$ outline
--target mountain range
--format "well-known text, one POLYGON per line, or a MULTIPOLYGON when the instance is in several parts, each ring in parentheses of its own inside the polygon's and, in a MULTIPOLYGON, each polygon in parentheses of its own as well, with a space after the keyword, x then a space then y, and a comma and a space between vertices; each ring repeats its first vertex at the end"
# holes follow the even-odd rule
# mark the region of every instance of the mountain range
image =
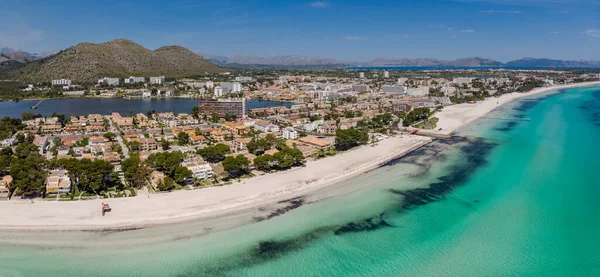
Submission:
POLYGON ((248 56, 235 56, 229 57, 206 54, 201 54, 206 59, 220 66, 229 67, 250 67, 254 66, 259 67, 273 66, 278 67, 291 67, 326 66, 335 67, 358 66, 400 66, 421 67, 425 66, 454 67, 479 67, 486 66, 531 67, 596 67, 600 66, 600 61, 586 61, 558 60, 529 58, 525 58, 504 63, 495 60, 478 57, 472 57, 453 60, 443 60, 431 58, 399 59, 394 59, 378 58, 365 62, 344 61, 330 58, 323 58, 315 56, 273 56, 268 57, 248 56))
MULTIPOLYGON (((182 77, 209 72, 217 72, 225 70, 205 60, 199 55, 181 46, 165 46, 152 51, 132 41, 125 39, 117 39, 103 43, 81 43, 44 58, 26 60, 19 66, 8 69, 5 75, 24 82, 40 82, 63 78, 70 79, 76 82, 93 82, 104 76, 118 77, 139 76, 149 76, 182 77)), ((12 59, 13 63, 18 60, 12 59)))
POLYGON ((173 45, 151 50, 127 39, 118 39, 103 43, 90 43, 84 42, 60 51, 38 54, 7 48, 0 48, 0 79, 13 79, 23 82, 46 82, 52 79, 66 78, 78 82, 94 82, 99 78, 106 76, 120 77, 137 76, 162 76, 174 78, 193 76, 207 72, 212 73, 228 71, 226 68, 302 68, 313 69, 344 68, 348 66, 399 66, 422 67, 485 67, 489 66, 518 67, 600 67, 600 61, 584 61, 525 58, 504 63, 495 60, 478 57, 472 57, 453 60, 443 60, 431 58, 401 59, 377 58, 367 62, 353 62, 315 56, 302 56, 296 55, 263 57, 255 56, 238 56, 227 57, 194 52, 184 47, 173 45))

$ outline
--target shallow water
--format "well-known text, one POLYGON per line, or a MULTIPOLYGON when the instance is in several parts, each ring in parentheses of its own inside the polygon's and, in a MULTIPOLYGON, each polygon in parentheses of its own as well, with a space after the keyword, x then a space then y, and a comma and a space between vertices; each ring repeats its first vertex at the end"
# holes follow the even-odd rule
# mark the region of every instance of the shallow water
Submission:
POLYGON ((392 163, 346 182, 349 193, 341 196, 326 190, 321 193, 332 197, 324 200, 310 195, 303 198, 303 206, 261 222, 217 233, 143 246, 112 244, 112 240, 137 237, 150 232, 179 232, 183 229, 201 229, 203 224, 194 223, 114 234, 88 234, 84 238, 75 233, 52 233, 47 239, 72 240, 82 248, 0 246, 0 276, 316 276, 600 276, 600 218, 598 197, 600 190, 600 87, 571 89, 566 92, 518 100, 494 111, 494 116, 531 118, 531 121, 506 121, 481 119, 462 129, 459 135, 468 137, 438 141, 392 163), (89 247, 87 240, 106 241, 107 247, 89 247))

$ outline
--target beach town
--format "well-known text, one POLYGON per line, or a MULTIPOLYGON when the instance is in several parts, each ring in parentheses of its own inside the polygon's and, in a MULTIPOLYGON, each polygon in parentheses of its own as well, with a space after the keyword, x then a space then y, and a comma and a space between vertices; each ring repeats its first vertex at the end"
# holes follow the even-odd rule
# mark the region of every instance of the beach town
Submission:
POLYGON ((183 79, 167 84, 164 77, 126 77, 125 84, 138 83, 139 88, 119 87, 120 78, 103 78, 86 93, 72 94, 70 80, 52 80, 52 84, 64 90, 64 95, 100 97, 170 97, 174 91, 197 99, 198 105, 188 113, 158 111, 100 114, 68 115, 59 111, 50 116, 35 115, 35 106, 19 119, 4 118, 5 133, 2 142, 2 176, 0 180, 0 196, 8 201, 0 201, 1 229, 82 230, 141 227, 213 217, 272 204, 321 188, 370 170, 426 144, 438 137, 448 137, 456 130, 502 105, 518 98, 548 91, 597 83, 598 74, 574 75, 568 72, 552 70, 491 70, 495 77, 464 76, 473 72, 458 70, 454 74, 463 76, 450 79, 430 77, 431 73, 409 78, 385 71, 355 72, 355 77, 281 76, 267 80, 244 76, 219 76, 232 81, 220 81, 183 79), (246 110, 246 99, 258 99, 290 102, 290 105, 246 110))

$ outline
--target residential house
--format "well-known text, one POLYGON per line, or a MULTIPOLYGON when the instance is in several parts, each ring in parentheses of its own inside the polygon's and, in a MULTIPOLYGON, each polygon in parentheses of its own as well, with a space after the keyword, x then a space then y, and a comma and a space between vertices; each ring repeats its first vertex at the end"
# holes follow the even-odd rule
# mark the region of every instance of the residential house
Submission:
POLYGON ((331 143, 328 142, 317 138, 318 137, 310 136, 306 136, 308 137, 303 137, 298 139, 298 140, 306 145, 317 148, 318 149, 323 149, 331 146, 331 143))
POLYGON ((83 133, 84 129, 85 131, 85 126, 79 123, 77 124, 67 124, 64 128, 64 132, 68 134, 83 133))
POLYGON ((73 146, 74 145, 83 141, 84 139, 83 137, 79 136, 77 137, 71 137, 63 138, 61 139, 62 145, 69 147, 73 146))
POLYGON ((234 151, 236 152, 240 152, 243 151, 247 149, 247 144, 253 140, 250 138, 238 137, 233 140, 234 151))
POLYGON ((243 156, 245 156, 249 161, 252 169, 252 165, 254 164, 254 160, 256 157, 257 156, 251 153, 244 153, 243 156))
POLYGON ((62 146, 58 147, 57 153, 57 157, 60 156, 64 156, 68 155, 68 153, 70 149, 70 147, 65 145, 60 145, 62 146))
POLYGON ((308 132, 311 132, 317 129, 319 125, 325 124, 323 119, 319 119, 321 120, 318 120, 308 123, 304 125, 304 130, 308 132))
POLYGON ((49 147, 49 142, 48 137, 44 136, 39 136, 34 139, 33 144, 39 147, 40 151, 42 154, 46 152, 48 145, 49 147))
POLYGON ((277 153, 278 152, 280 151, 274 148, 272 149, 270 149, 264 152, 265 155, 273 155, 277 153))
POLYGON ((215 130, 210 132, 210 136, 213 141, 220 143, 225 141, 226 136, 231 135, 229 134, 231 133, 220 130, 215 130))
POLYGON ((0 198, 3 197, 8 197, 9 189, 9 185, 12 183, 13 179, 10 175, 0 176, 0 198))
POLYGON ((201 161, 203 162, 197 161, 199 162, 193 162, 183 163, 182 165, 188 169, 192 172, 192 178, 196 179, 205 180, 211 179, 213 175, 213 171, 210 165, 206 162, 201 161))
POLYGON ((298 138, 298 132, 292 127, 285 127, 287 128, 283 128, 282 132, 284 140, 285 139, 289 139, 294 140, 298 138))
POLYGON ((48 194, 69 193, 71 188, 71 181, 68 175, 66 170, 52 170, 46 180, 46 193, 48 194))
POLYGON ((335 135, 337 129, 336 122, 332 120, 328 121, 327 121, 323 124, 317 128, 317 132, 321 134, 331 135, 335 135))
POLYGON ((88 138, 90 147, 91 146, 98 145, 102 145, 107 142, 109 140, 102 136, 92 136, 88 138))
POLYGON ((403 102, 399 102, 396 106, 397 110, 401 111, 408 112, 412 111, 415 104, 409 101, 401 101, 403 102))
POLYGON ((139 147, 135 146, 130 146, 134 149, 130 149, 133 151, 150 151, 157 150, 157 144, 155 139, 153 138, 133 138, 129 139, 129 142, 137 142, 139 143, 139 147))
POLYGON ((61 124, 51 123, 44 123, 46 124, 42 125, 42 130, 41 128, 42 133, 47 133, 45 134, 54 133, 60 133, 62 130, 62 126, 61 124))
POLYGON ((94 133, 105 132, 106 130, 105 126, 104 126, 103 122, 91 122, 90 124, 85 127, 87 133, 94 133))
POLYGON ((150 181, 152 185, 156 188, 160 182, 164 182, 165 176, 166 175, 162 172, 158 171, 153 171, 150 175, 150 181))
POLYGON ((104 152, 102 159, 105 161, 110 163, 114 165, 120 165, 121 163, 121 158, 118 153, 114 152, 104 152))
POLYGON ((201 135, 196 135, 198 136, 192 136, 190 139, 193 145, 198 145, 202 144, 206 142, 206 138, 205 137, 201 135))
POLYGON ((0 146, 5 147, 11 147, 14 143, 15 145, 16 139, 12 138, 6 138, 8 139, 4 139, 0 141, 0 146))
POLYGON ((418 108, 431 108, 435 107, 435 103, 429 99, 427 98, 415 98, 410 100, 415 104, 415 106, 418 108))

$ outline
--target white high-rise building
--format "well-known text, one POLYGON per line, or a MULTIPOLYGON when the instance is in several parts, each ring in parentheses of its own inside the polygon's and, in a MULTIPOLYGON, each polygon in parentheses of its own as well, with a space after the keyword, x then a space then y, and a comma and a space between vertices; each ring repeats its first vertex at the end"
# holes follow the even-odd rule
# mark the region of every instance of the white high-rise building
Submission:
POLYGON ((425 96, 429 94, 429 86, 421 86, 423 87, 413 88, 409 88, 406 92, 407 95, 411 96, 420 97, 425 96))
POLYGON ((221 86, 224 92, 227 93, 234 93, 241 92, 241 84, 237 82, 221 82, 221 86))
POLYGON ((382 91, 388 93, 400 94, 404 94, 406 92, 406 88, 403 86, 384 85, 382 87, 382 91))
POLYGON ((129 78, 125 78, 123 83, 130 84, 141 82, 145 82, 145 77, 138 77, 130 76, 129 78))
POLYGON ((384 71, 384 78, 389 78, 389 72, 388 71, 384 71))
POLYGON ((360 78, 363 79, 365 78, 365 76, 364 72, 360 72, 359 75, 360 78))
POLYGON ((103 78, 98 80, 98 84, 101 85, 108 85, 110 86, 115 85, 119 85, 119 78, 113 78, 105 77, 103 78))
POLYGON ((157 77, 150 77, 150 83, 153 84, 163 85, 165 82, 165 78, 164 76, 161 76, 157 77))
POLYGON ((251 77, 239 76, 235 78, 236 81, 241 82, 249 82, 253 81, 253 78, 251 77))
POLYGON ((214 88, 214 95, 215 97, 219 97, 223 96, 223 90, 221 86, 218 86, 214 88))
POLYGON ((282 135, 284 139, 288 139, 295 140, 298 138, 298 132, 292 127, 287 127, 282 129, 282 135))
POLYGON ((52 80, 52 86, 56 85, 69 86, 72 84, 72 81, 68 79, 61 79, 57 80, 52 80))

